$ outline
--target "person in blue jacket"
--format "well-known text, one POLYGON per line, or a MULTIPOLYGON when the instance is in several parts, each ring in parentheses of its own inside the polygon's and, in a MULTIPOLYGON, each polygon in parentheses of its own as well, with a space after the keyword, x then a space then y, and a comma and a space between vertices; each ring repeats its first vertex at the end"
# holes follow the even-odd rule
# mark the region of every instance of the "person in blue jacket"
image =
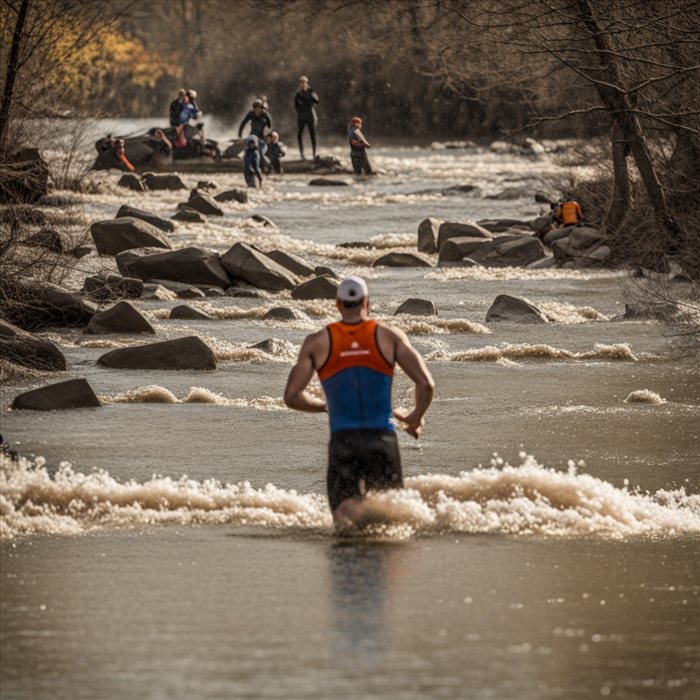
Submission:
POLYGON ((262 174, 260 168, 260 154, 258 148, 258 138, 253 133, 246 138, 247 146, 244 153, 243 166, 244 176, 247 186, 258 189, 262 186, 262 174))

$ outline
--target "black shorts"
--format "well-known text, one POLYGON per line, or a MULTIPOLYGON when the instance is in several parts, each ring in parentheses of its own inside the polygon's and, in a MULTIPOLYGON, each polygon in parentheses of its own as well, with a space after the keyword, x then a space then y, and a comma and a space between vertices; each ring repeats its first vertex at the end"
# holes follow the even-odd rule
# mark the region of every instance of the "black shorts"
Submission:
POLYGON ((367 490, 383 490, 403 487, 403 480, 399 449, 396 432, 384 430, 358 429, 339 431, 332 434, 329 444, 329 458, 327 478, 328 497, 331 510, 335 510, 343 500, 361 498, 367 490))

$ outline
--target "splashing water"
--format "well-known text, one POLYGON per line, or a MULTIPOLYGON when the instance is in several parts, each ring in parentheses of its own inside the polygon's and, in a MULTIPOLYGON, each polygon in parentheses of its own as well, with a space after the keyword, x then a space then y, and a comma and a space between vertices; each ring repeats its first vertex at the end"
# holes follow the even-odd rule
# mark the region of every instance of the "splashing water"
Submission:
POLYGON ((499 346, 488 346, 481 348, 473 348, 465 351, 453 353, 439 350, 431 352, 426 356, 426 360, 443 361, 470 362, 498 362, 502 360, 535 359, 562 360, 601 360, 638 361, 638 357, 633 353, 629 345, 625 343, 611 345, 595 344, 593 349, 585 352, 575 352, 550 346, 546 344, 514 344, 504 343, 499 346))
MULTIPOLYGON (((364 502, 367 521, 374 523, 366 529, 366 534, 397 538, 446 533, 494 533, 516 535, 578 536, 591 535, 619 538, 627 536, 671 536, 700 532, 700 497, 681 490, 642 494, 619 488, 593 476, 578 473, 571 462, 567 472, 541 467, 532 456, 522 456, 522 464, 515 467, 494 461, 491 467, 462 472, 457 476, 434 474, 406 478, 405 489, 370 494, 364 502)), ((236 526, 250 525, 295 531, 321 530, 332 536, 332 524, 325 495, 287 490, 270 484, 257 489, 249 483, 225 484, 215 480, 199 481, 183 476, 178 479, 156 476, 146 481, 119 482, 107 472, 79 473, 65 463, 51 476, 42 458, 13 460, 0 455, 0 538, 45 534, 77 534, 105 528, 168 525, 226 524, 236 526)))

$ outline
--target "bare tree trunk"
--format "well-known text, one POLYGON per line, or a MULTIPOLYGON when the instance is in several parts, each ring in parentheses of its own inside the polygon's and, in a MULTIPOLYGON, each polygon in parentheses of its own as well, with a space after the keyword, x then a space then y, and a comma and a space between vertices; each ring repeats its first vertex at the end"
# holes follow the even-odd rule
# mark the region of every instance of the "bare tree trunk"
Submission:
POLYGON ((30 0, 22 0, 18 14, 10 49, 3 93, 0 105, 0 153, 5 153, 6 149, 6 142, 10 111, 12 103, 14 88, 19 66, 19 51, 26 20, 30 0))
POLYGON ((614 49, 593 15, 590 0, 576 0, 583 20, 593 39, 601 69, 607 80, 596 82, 596 88, 603 103, 620 125, 624 138, 628 143, 654 213, 657 226, 670 237, 671 248, 676 248, 682 236, 680 228, 670 213, 664 192, 661 186, 638 119, 633 110, 629 97, 618 88, 623 84, 613 55, 614 49))
POLYGON ((613 193, 605 219, 606 230, 610 233, 614 233, 622 224, 629 210, 631 199, 631 191, 630 176, 627 161, 629 153, 629 146, 624 138, 622 130, 617 120, 614 120, 612 130, 612 154, 614 178, 613 183, 613 193))

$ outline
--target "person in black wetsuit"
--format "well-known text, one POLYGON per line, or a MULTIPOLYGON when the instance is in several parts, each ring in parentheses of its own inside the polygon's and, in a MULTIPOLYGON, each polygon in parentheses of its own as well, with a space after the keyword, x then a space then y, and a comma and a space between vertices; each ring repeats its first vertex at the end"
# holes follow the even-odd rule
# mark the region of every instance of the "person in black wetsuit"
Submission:
POLYGON ((257 139, 258 148, 260 155, 260 161, 262 162, 266 149, 265 134, 272 128, 271 119, 265 108, 264 102, 257 98, 253 103, 253 109, 246 114, 239 127, 238 136, 242 139, 244 126, 250 121, 250 131, 249 135, 254 135, 257 139))
POLYGON ((319 103, 319 98, 315 91, 310 87, 308 79, 305 75, 299 78, 299 89, 294 98, 294 105, 297 117, 297 124, 298 128, 297 135, 299 149, 302 159, 304 159, 303 138, 304 127, 308 127, 309 134, 312 146, 312 150, 313 158, 316 159, 316 135, 317 115, 315 109, 315 105, 319 103))
POLYGON ((331 433, 327 477, 328 500, 337 527, 364 524, 363 499, 367 491, 397 489, 403 485, 400 457, 393 416, 411 436, 418 438, 423 428, 425 414, 433 399, 434 381, 420 354, 414 349, 405 333, 385 322, 370 319, 368 289, 365 281, 357 277, 347 277, 338 286, 336 304, 341 320, 307 336, 302 345, 297 362, 290 372, 284 394, 285 405, 296 410, 317 413, 328 412, 331 433), (392 384, 395 366, 399 366, 415 386, 413 410, 392 410, 392 384), (315 373, 319 376, 326 400, 306 390, 315 373))

